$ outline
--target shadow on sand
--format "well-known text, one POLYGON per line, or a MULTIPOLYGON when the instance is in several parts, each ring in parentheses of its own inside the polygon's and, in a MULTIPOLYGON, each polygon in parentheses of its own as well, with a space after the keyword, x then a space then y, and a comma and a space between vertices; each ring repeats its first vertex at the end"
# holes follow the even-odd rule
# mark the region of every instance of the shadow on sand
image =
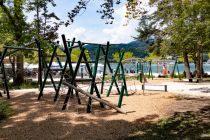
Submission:
POLYGON ((16 97, 16 98, 9 101, 14 107, 18 112, 14 111, 14 113, 9 119, 5 121, 0 123, 0 138, 5 139, 32 139, 36 140, 47 139, 49 140, 54 139, 75 139, 73 140, 82 139, 114 139, 114 140, 118 139, 123 140, 121 139, 131 140, 135 139, 144 140, 166 140, 173 139, 177 140, 184 139, 210 139, 210 106, 206 106, 195 112, 177 112, 172 116, 168 118, 163 120, 155 121, 159 116, 157 114, 149 115, 131 122, 123 120, 114 120, 104 119, 104 117, 112 115, 117 115, 117 113, 108 111, 104 111, 102 114, 94 116, 94 114, 86 115, 82 114, 75 117, 75 113, 73 109, 70 113, 61 111, 61 106, 57 107, 54 106, 51 101, 52 97, 51 95, 41 101, 34 101, 38 97, 29 94, 24 94, 16 97), (71 114, 66 116, 66 113, 71 114), (94 119, 95 116, 98 119, 94 119), (25 99, 23 103, 23 98, 25 99))

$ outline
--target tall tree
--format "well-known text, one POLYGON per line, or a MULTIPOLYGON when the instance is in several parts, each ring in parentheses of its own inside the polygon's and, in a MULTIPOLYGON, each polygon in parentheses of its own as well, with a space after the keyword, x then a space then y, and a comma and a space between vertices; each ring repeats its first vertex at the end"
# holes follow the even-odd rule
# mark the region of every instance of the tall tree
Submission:
POLYGON ((153 14, 149 15, 145 13, 144 14, 139 20, 139 24, 136 30, 138 33, 138 35, 133 39, 144 41, 149 44, 148 50, 151 54, 152 51, 155 55, 166 55, 162 53, 161 52, 161 44, 164 37, 163 32, 162 30, 157 27, 158 26, 157 22, 159 22, 155 18, 153 14))
MULTIPOLYGON (((9 44, 21 45, 24 41, 24 32, 26 24, 22 8, 24 2, 22 1, 24 0, 12 0, 10 1, 0 0, 0 9, 2 17, 1 15, 1 21, 3 17, 5 19, 4 21, 6 22, 1 23, 1 26, 6 27, 6 29, 11 36, 13 41, 11 42, 9 42, 9 44)), ((17 57, 16 65, 17 67, 15 76, 14 81, 15 84, 19 84, 23 82, 24 81, 23 76, 23 55, 20 53, 17 57)), ((8 43, 8 42, 4 42, 5 44, 3 45, 7 45, 8 43)))
POLYGON ((55 0, 28 0, 26 4, 27 6, 26 11, 29 12, 35 12, 34 17, 34 18, 31 25, 34 33, 38 38, 43 38, 49 41, 53 41, 58 38, 58 36, 57 31, 60 25, 64 23, 62 22, 60 22, 59 19, 54 12, 49 12, 48 7, 48 6, 52 5, 51 6, 55 7, 56 5, 54 1, 55 0))
POLYGON ((156 19, 156 22, 161 32, 163 32, 163 39, 161 42, 161 49, 167 50, 166 52, 170 54, 175 54, 184 57, 185 69, 187 78, 190 78, 190 69, 189 65, 188 56, 191 55, 195 57, 197 76, 199 79, 202 75, 202 54, 204 49, 207 49, 209 42, 209 26, 210 20, 209 16, 210 10, 210 0, 200 0, 196 1, 192 0, 150 0, 150 5, 155 7, 158 9, 154 13, 153 19, 156 19))

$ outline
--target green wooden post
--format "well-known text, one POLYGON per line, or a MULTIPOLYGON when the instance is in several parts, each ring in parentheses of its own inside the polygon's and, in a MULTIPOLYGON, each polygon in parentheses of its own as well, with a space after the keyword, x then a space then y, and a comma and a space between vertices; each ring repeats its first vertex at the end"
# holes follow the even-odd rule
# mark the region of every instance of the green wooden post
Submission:
POLYGON ((124 51, 123 51, 119 61, 115 72, 112 78, 111 84, 107 93, 107 98, 109 96, 114 82, 117 75, 117 73, 120 67, 121 63, 122 60, 124 55, 124 51))
POLYGON ((139 66, 140 71, 138 71, 138 79, 136 80, 140 80, 141 84, 142 82, 142 63, 140 63, 139 66))
MULTIPOLYGON (((54 80, 53 79, 53 78, 52 74, 49 72, 49 74, 48 74, 52 83, 55 90, 56 92, 57 90, 54 80)), ((46 61, 43 60, 43 63, 47 70, 48 69, 50 68, 48 67, 46 61)), ((42 85, 44 86, 46 85, 42 85)), ((46 83, 45 82, 45 84, 46 84, 46 83)), ((43 87, 43 88, 44 88, 45 87, 43 87)), ((41 89, 41 88, 40 87, 40 89, 41 89)))
MULTIPOLYGON (((110 65, 108 58, 107 59, 107 65, 109 69, 110 73, 114 74, 113 73, 113 71, 110 65)), ((117 82, 116 79, 114 82, 118 92, 120 95, 120 90, 117 82)), ((105 56, 105 51, 102 47, 102 51, 105 56)))
POLYGON ((138 70, 139 66, 138 61, 137 63, 137 75, 136 80, 139 80, 140 76, 139 78, 139 68, 138 70))
POLYGON ((83 78, 83 68, 81 67, 80 71, 81 69, 81 78, 83 78))
MULTIPOLYGON (((88 62, 88 60, 85 54, 83 56, 83 60, 85 61, 86 67, 89 74, 89 77, 92 78, 93 74, 90 66, 88 62)), ((99 91, 95 82, 94 86, 96 94, 98 98, 101 98, 99 91)), ((100 105, 103 109, 104 107, 104 106, 101 102, 100 105)), ((81 47, 80 48, 81 50, 81 47)))
POLYGON ((124 84, 121 89, 121 90, 118 102, 118 107, 121 108, 123 98, 124 94, 125 86, 124 84))
POLYGON ((172 71, 171 78, 174 78, 175 69, 177 64, 177 60, 176 58, 174 66, 172 71))
MULTIPOLYGON (((104 84, 105 77, 106 73, 106 68, 108 56, 109 46, 110 45, 108 41, 107 43, 105 56, 104 60, 105 58, 104 63, 104 65, 103 74, 101 88, 101 94, 103 94, 104 84)), ((103 50, 103 49, 102 48, 102 50, 103 50)))
POLYGON ((38 71, 38 75, 39 77, 38 76, 39 86, 39 92, 41 90, 42 86, 42 53, 41 46, 40 42, 36 39, 35 40, 36 44, 38 48, 38 62, 39 66, 38 71))
MULTIPOLYGON (((98 64, 100 53, 100 46, 99 46, 96 53, 95 64, 93 69, 92 82, 91 83, 90 94, 93 95, 95 84, 96 77, 98 64)), ((90 113, 91 111, 92 103, 92 99, 90 96, 88 101, 87 108, 87 113, 90 113)))
POLYGON ((148 67, 149 65, 149 73, 148 78, 150 78, 150 60, 147 64, 148 67))
POLYGON ((136 64, 136 69, 137 67, 136 72, 138 75, 139 69, 138 68, 139 66, 137 61, 136 64))
POLYGON ((150 75, 153 81, 152 69, 151 64, 151 59, 149 62, 149 77, 147 78, 150 78, 150 75))
POLYGON ((143 64, 141 64, 141 70, 139 74, 139 79, 142 84, 143 81, 143 69, 142 71, 143 64))
POLYGON ((4 80, 4 85, 6 89, 7 94, 7 98, 10 99, 9 90, 6 79, 6 75, 4 67, 4 62, 3 64, 4 57, 5 57, 7 52, 7 48, 5 48, 1 56, 0 63, 1 68, 2 67, 3 76, 4 80))
POLYGON ((71 46, 73 46, 75 42, 75 38, 74 37, 71 44, 70 45, 68 41, 68 45, 65 37, 65 35, 62 35, 62 38, 64 46, 65 51, 64 51, 66 55, 66 61, 62 71, 60 81, 58 85, 58 86, 54 99, 54 101, 58 101, 57 100, 61 86, 61 85, 63 81, 64 75, 66 71, 67 66, 69 65, 70 72, 73 72, 73 69, 71 63, 71 59, 70 55, 72 50, 71 46))
POLYGON ((122 74, 123 84, 125 87, 124 86, 126 96, 128 96, 128 92, 127 88, 126 79, 124 72, 123 64, 121 63, 122 74))
MULTIPOLYGON (((83 54, 84 56, 85 48, 82 48, 81 51, 77 64, 75 69, 73 73, 72 72, 71 83, 70 81, 71 85, 75 85, 75 81, 77 74, 78 71, 82 60, 83 54)), ((68 92, 66 96, 62 110, 65 110, 67 106, 67 104, 69 100, 71 93, 72 95, 73 90, 74 89, 70 88, 69 87, 68 92)), ((78 44, 81 46, 81 43, 78 44)))
MULTIPOLYGON (((63 67, 58 56, 57 57, 57 53, 56 52, 55 56, 60 67, 61 69, 63 67)), ((59 45, 59 42, 57 42, 57 45, 59 45)), ((51 47, 54 49, 54 46, 51 47)))
POLYGON ((150 61, 150 63, 151 75, 152 80, 153 80, 152 67, 152 63, 151 62, 153 61, 150 61))
POLYGON ((176 66, 177 64, 177 69, 179 80, 181 80, 179 69, 178 65, 178 61, 177 63, 176 66))
POLYGON ((50 71, 51 66, 56 52, 58 46, 55 46, 55 47, 52 54, 48 68, 46 74, 44 78, 43 85, 41 87, 40 92, 38 98, 39 101, 43 95, 43 91, 47 80, 48 75, 50 71))
POLYGON ((144 63, 142 63, 141 68, 143 75, 144 73, 144 63))
POLYGON ((7 97, 7 99, 10 99, 9 90, 7 80, 6 74, 4 66, 4 65, 3 61, 1 65, 2 69, 3 76, 4 82, 4 86, 6 91, 7 97))
POLYGON ((9 48, 4 48, 4 50, 1 56, 0 63, 0 67, 3 62, 5 55, 6 57, 7 49, 9 48))
POLYGON ((60 60, 58 56, 56 56, 57 61, 61 69, 62 67, 63 69, 63 67, 60 60))

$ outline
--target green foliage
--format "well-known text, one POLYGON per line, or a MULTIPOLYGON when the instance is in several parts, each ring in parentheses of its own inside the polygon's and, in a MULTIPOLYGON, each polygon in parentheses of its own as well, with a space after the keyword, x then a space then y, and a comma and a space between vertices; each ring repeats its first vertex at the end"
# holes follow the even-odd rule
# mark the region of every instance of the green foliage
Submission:
MULTIPOLYGON (((165 51, 164 53, 162 52, 161 54, 161 50, 162 44, 161 44, 163 40, 162 38, 163 38, 162 32, 157 26, 157 20, 152 16, 154 15, 147 15, 145 14, 140 18, 138 28, 137 26, 136 30, 138 33, 138 35, 133 39, 141 40, 145 41, 148 45, 149 43, 148 51, 151 52, 155 53, 156 55, 165 54, 165 51)), ((163 50, 165 50, 164 48, 163 50)))
POLYGON ((2 101, 0 101, 0 121, 5 119, 8 118, 11 113, 11 109, 10 105, 6 102, 2 101))
POLYGON ((133 52, 127 51, 129 52, 125 52, 124 56, 124 60, 125 59, 133 58, 133 52))
MULTIPOLYGON (((137 29, 138 34, 137 39, 147 39, 152 36, 155 38, 156 46, 151 47, 149 51, 154 51, 154 49, 159 47, 160 51, 164 54, 170 54, 182 56, 183 54, 183 50, 186 50, 188 54, 192 54, 194 57, 197 50, 201 49, 205 46, 205 50, 209 49, 210 35, 209 33, 210 29, 210 18, 209 14, 205 14, 210 12, 210 6, 209 0, 197 1, 192 1, 188 0, 184 1, 176 0, 161 0, 153 1, 155 0, 150 0, 150 5, 158 8, 153 14, 146 12, 144 14, 140 19, 139 26, 137 29)), ((159 51, 156 49, 155 52, 159 51)))
MULTIPOLYGON (((81 51, 78 47, 77 49, 73 49, 72 51, 71 58, 72 62, 77 62, 80 55, 81 51)), ((90 56, 88 51, 86 50, 85 49, 85 54, 88 60, 90 60, 90 56)))
POLYGON ((158 56, 154 53, 149 53, 149 56, 145 57, 145 60, 159 60, 163 57, 158 56))
POLYGON ((24 38, 25 34, 22 33, 25 31, 26 31, 26 24, 22 8, 24 2, 21 0, 15 0, 17 1, 12 1, 8 2, 4 1, 1 1, 0 10, 0 19, 1 23, 0 27, 0 32, 2 37, 0 40, 1 41, 0 44, 6 45, 10 45, 19 44, 23 43, 25 39, 24 38))
MULTIPOLYGON (((184 59, 185 58, 182 57, 178 58, 178 62, 181 63, 185 62, 184 61, 184 59)), ((193 58, 191 57, 188 58, 189 62, 194 62, 193 58)))
POLYGON ((116 61, 120 60, 119 59, 119 52, 115 52, 113 55, 113 59, 116 61))
MULTIPOLYGON (((128 58, 133 58, 133 52, 128 51, 124 53, 124 55, 123 60, 130 59, 128 58)), ((113 59, 116 61, 120 60, 119 59, 119 51, 116 51, 113 55, 113 59)))
POLYGON ((80 54, 81 53, 80 49, 73 49, 72 52, 71 58, 73 62, 77 62, 80 54))
MULTIPOLYGON (((140 19, 140 23, 138 29, 137 27, 137 32, 139 32, 137 38, 142 39, 140 38, 146 39, 152 36, 155 42, 149 47, 149 52, 153 52, 157 55, 165 57, 167 55, 176 56, 180 56, 184 57, 186 61, 185 63, 188 63, 188 56, 192 56, 192 58, 196 64, 197 76, 201 77, 202 66, 201 62, 203 61, 200 55, 205 51, 209 50, 210 42, 210 15, 206 13, 210 13, 210 0, 199 0, 195 1, 187 0, 182 1, 178 0, 150 0, 150 6, 156 8, 155 12, 145 12, 143 16, 140 19)), ((187 73, 187 77, 189 77, 189 73, 190 69, 188 65, 184 65, 187 73)))
MULTIPOLYGON (((206 106, 199 111, 197 112, 188 111, 184 112, 178 112, 174 113, 174 115, 168 118, 162 119, 156 122, 151 122, 145 119, 141 121, 145 127, 138 128, 141 129, 135 133, 137 135, 125 139, 130 140, 177 140, 181 139, 182 140, 186 140, 209 139, 210 135, 210 131, 209 116, 210 110, 209 106, 206 106), (137 132, 141 132, 142 133, 137 133, 137 132)), ((179 99, 178 97, 177 100, 179 99)))
POLYGON ((38 88, 39 86, 37 82, 25 82, 19 85, 15 85, 14 83, 9 83, 8 85, 9 89, 25 89, 38 88))
POLYGON ((54 12, 49 13, 49 6, 54 7, 56 6, 54 0, 29 0, 31 1, 26 1, 25 6, 26 4, 26 11, 32 14, 34 14, 34 18, 32 22, 30 23, 31 29, 30 29, 32 34, 39 38, 44 38, 44 39, 52 42, 56 39, 58 38, 57 30, 61 24, 61 23, 57 22, 60 20, 56 15, 54 12), (52 21, 54 22, 51 22, 52 21))

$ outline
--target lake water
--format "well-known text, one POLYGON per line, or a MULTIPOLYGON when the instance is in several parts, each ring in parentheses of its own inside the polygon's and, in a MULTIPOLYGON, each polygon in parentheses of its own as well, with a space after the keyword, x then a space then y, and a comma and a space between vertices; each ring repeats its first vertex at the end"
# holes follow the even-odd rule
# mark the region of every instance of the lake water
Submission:
MULTIPOLYGON (((136 73, 137 69, 137 65, 132 63, 128 64, 125 64, 123 65, 126 73, 136 73)), ((152 73, 161 73, 162 71, 162 66, 160 63, 157 67, 157 64, 153 64, 151 65, 152 71, 152 73)), ((210 74, 210 64, 205 64, 203 65, 204 69, 204 72, 210 74)), ((178 68, 180 73, 183 73, 185 69, 184 64, 182 63, 180 64, 178 64, 178 68)), ((172 72, 174 67, 174 64, 166 64, 166 69, 170 72, 172 72)), ((148 64, 144 64, 144 71, 146 74, 149 70, 149 68, 148 64)), ((192 63, 190 63, 190 71, 193 72, 194 72, 195 68, 195 65, 192 63)), ((116 65, 118 64, 111 64, 112 69, 116 69, 116 65)), ((177 73, 177 67, 175 70, 175 73, 177 73)))

